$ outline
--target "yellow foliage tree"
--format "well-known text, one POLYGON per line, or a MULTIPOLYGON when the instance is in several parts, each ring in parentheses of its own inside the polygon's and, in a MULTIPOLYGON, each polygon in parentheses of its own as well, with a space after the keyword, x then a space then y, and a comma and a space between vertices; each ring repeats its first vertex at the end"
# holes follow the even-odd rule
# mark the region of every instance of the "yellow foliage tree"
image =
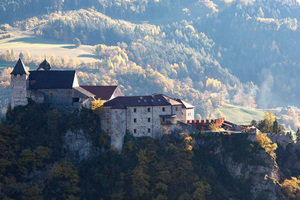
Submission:
POLYGON ((100 100, 100 97, 99 99, 91 102, 91 108, 96 114, 100 115, 101 112, 103 107, 103 101, 100 100))
POLYGON ((270 138, 266 136, 260 132, 257 135, 257 141, 260 146, 265 149, 265 152, 269 154, 271 157, 276 158, 276 155, 275 150, 276 150, 278 146, 277 147, 277 143, 273 143, 270 138))

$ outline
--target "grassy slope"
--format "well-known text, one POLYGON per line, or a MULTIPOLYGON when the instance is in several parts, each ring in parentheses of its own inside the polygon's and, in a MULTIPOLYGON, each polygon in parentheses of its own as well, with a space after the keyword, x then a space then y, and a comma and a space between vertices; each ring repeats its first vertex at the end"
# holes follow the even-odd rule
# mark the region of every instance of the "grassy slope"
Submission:
POLYGON ((48 58, 53 54, 57 58, 61 58, 67 55, 70 59, 75 58, 85 62, 90 62, 96 59, 93 53, 93 46, 85 45, 81 45, 78 49, 72 44, 68 44, 52 40, 48 40, 28 35, 22 35, 18 37, 4 39, 0 40, 0 52, 3 53, 8 49, 13 49, 17 57, 20 52, 24 52, 26 49, 30 53, 32 58, 37 58, 47 56, 48 58))
POLYGON ((225 115, 227 120, 234 123, 241 124, 248 124, 254 119, 258 121, 259 120, 263 119, 263 117, 265 110, 250 108, 249 108, 238 106, 233 105, 229 104, 225 104, 227 105, 222 108, 220 108, 221 112, 223 112, 225 115))

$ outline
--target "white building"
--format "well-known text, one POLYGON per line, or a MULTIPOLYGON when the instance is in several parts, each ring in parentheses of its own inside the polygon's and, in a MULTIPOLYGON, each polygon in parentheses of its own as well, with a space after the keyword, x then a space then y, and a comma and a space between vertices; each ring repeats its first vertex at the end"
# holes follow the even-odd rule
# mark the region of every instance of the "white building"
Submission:
POLYGON ((170 131, 175 129, 178 121, 186 123, 187 120, 194 120, 194 106, 179 99, 173 99, 161 94, 153 94, 155 95, 143 96, 120 96, 104 103, 103 112, 101 119, 101 125, 102 129, 111 135, 111 144, 118 149, 122 149, 123 142, 126 132, 136 137, 148 136, 154 138, 160 138, 165 130, 170 131))

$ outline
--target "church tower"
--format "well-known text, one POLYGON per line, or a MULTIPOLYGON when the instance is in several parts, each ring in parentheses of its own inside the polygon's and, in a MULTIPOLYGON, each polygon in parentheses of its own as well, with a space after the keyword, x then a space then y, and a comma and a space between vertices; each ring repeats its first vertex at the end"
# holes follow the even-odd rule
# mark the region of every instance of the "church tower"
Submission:
POLYGON ((11 106, 12 110, 15 106, 22 105, 27 105, 27 92, 29 85, 29 81, 28 76, 29 78, 29 73, 26 69, 23 63, 20 58, 19 59, 12 72, 11 73, 11 106))

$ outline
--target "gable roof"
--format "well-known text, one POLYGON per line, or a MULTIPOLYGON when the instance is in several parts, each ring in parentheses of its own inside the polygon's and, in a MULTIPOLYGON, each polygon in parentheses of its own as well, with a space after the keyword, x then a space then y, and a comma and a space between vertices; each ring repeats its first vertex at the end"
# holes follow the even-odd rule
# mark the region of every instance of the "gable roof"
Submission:
POLYGON ((187 102, 180 99, 177 99, 175 100, 181 103, 182 103, 182 107, 187 109, 191 109, 195 107, 194 106, 192 104, 188 103, 187 102))
POLYGON ((73 90, 73 97, 81 98, 90 97, 94 97, 95 95, 86 90, 81 87, 74 87, 73 90))
POLYGON ((100 98, 102 100, 109 100, 118 96, 123 96, 123 95, 118 87, 119 86, 79 86, 86 90, 94 94, 95 95, 95 99, 99 99, 100 98))
POLYGON ((112 106, 113 108, 123 106, 121 107, 145 106, 158 106, 177 105, 183 105, 173 99, 166 96, 162 94, 153 94, 155 95, 141 96, 120 96, 113 99, 104 103, 104 106, 112 106))
POLYGON ((51 71, 30 71, 29 79, 30 89, 72 89, 73 87, 74 80, 75 76, 75 71, 65 71, 67 70, 61 71, 57 70, 53 70, 51 71))
POLYGON ((16 64, 12 72, 10 73, 13 74, 28 74, 28 71, 26 69, 24 64, 20 58, 19 59, 16 64))

